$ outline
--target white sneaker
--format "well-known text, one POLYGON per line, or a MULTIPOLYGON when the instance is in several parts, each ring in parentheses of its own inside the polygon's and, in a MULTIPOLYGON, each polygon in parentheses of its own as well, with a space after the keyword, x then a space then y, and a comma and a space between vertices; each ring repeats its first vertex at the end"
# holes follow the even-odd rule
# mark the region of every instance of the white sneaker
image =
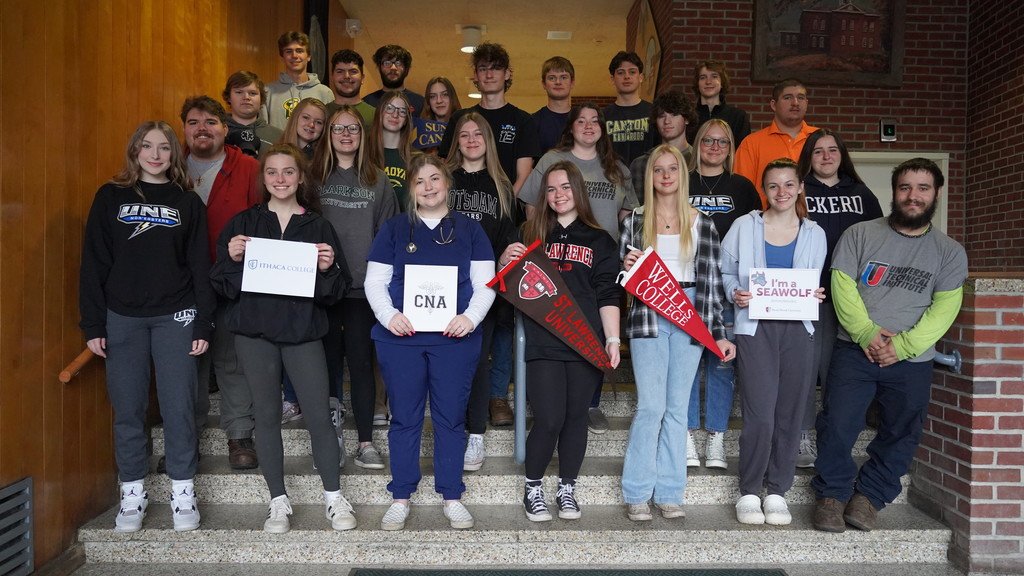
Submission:
POLYGON ((736 507, 737 520, 742 524, 751 524, 753 525, 765 523, 765 516, 762 512, 761 507, 761 501, 758 495, 749 494, 741 497, 737 502, 736 507))
POLYGON ((446 518, 448 518, 453 529, 468 529, 474 527, 474 519, 466 507, 458 500, 452 500, 443 502, 443 512, 446 518))
POLYGON ((772 525, 789 525, 792 520, 787 504, 784 498, 780 495, 770 494, 765 497, 763 503, 764 523, 772 525))
POLYGON ((384 469, 385 465, 381 456, 375 447, 371 444, 363 447, 359 447, 354 461, 357 466, 368 469, 384 469))
POLYGON ((170 503, 175 531, 190 531, 199 527, 201 518, 198 510, 195 496, 194 485, 192 481, 178 483, 172 481, 172 491, 170 503))
POLYGON ((649 504, 645 502, 644 503, 632 504, 627 504, 627 516, 630 521, 647 521, 652 520, 653 516, 649 504))
POLYGON ((355 528, 357 524, 356 519, 353 514, 353 509, 350 503, 339 493, 330 495, 326 499, 326 508, 325 515, 327 519, 331 521, 331 525, 334 530, 343 531, 355 528))
POLYGON ((267 517, 264 524, 264 531, 270 533, 281 534, 289 532, 290 528, 290 522, 288 516, 293 512, 287 495, 282 495, 272 499, 269 504, 267 517))
POLYGON ((148 494, 144 489, 143 482, 121 483, 121 501, 119 511, 115 519, 115 532, 135 532, 141 529, 148 505, 148 494))
POLYGON ((815 439, 811 437, 811 431, 802 431, 796 463, 796 468, 814 468, 815 462, 817 457, 816 444, 815 439))
POLYGON ((463 467, 464 471, 476 471, 480 469, 485 459, 484 439, 483 435, 477 434, 470 434, 468 439, 466 451, 464 457, 464 463, 463 467))
POLYGON ((372 424, 374 426, 388 426, 390 419, 389 415, 386 413, 377 413, 373 415, 372 424))
POLYGON ((393 502, 386 512, 381 521, 381 529, 387 531, 403 530, 405 526, 405 522, 409 515, 410 511, 410 505, 397 502, 393 502))
POLYGON ((706 453, 705 468, 727 469, 727 466, 724 445, 724 438, 725 434, 721 432, 708 432, 708 437, 706 449, 706 453))
POLYGON ((282 403, 282 411, 281 424, 285 424, 302 418, 302 411, 298 404, 283 400, 282 403))
POLYGON ((692 435, 692 431, 688 431, 686 450, 687 448, 686 465, 688 467, 699 467, 700 463, 698 452, 692 435))

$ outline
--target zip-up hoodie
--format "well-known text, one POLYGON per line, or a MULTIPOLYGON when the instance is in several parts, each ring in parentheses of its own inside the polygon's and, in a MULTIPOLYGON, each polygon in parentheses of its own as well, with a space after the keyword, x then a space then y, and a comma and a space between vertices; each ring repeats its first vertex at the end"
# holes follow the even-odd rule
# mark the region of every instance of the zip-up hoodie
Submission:
POLYGON ((280 140, 283 133, 281 129, 271 126, 262 118, 257 117, 250 125, 242 124, 229 117, 227 121, 229 131, 225 143, 237 146, 247 155, 257 158, 261 155, 275 143, 280 140))
POLYGON ((326 105, 334 101, 334 95, 331 88, 321 83, 317 75, 313 73, 308 73, 308 80, 297 85, 287 73, 281 72, 277 81, 267 85, 267 100, 264 105, 268 123, 279 129, 284 130, 291 112, 302 99, 311 97, 319 100, 326 105))
MULTIPOLYGON (((764 222, 761 211, 755 210, 737 219, 723 240, 721 246, 721 271, 726 299, 735 304, 733 298, 733 290, 749 290, 749 272, 751 268, 766 268, 764 244, 764 222)), ((826 250, 826 240, 824 231, 812 220, 804 217, 799 227, 793 258, 793 269, 821 269, 824 262, 826 250)), ((753 336, 756 331, 759 320, 749 319, 749 307, 735 307, 735 334, 753 336)), ((802 321, 809 335, 815 333, 812 321, 802 321)))
POLYGON ((227 328, 234 333, 256 338, 262 338, 277 344, 297 344, 320 339, 328 332, 328 322, 326 308, 340 300, 351 283, 351 276, 337 237, 331 224, 321 216, 312 212, 293 215, 283 234, 277 216, 261 204, 240 213, 229 222, 220 235, 217 245, 218 258, 210 273, 214 289, 229 302, 226 314, 227 328), (327 270, 317 272, 313 298, 246 292, 241 291, 244 262, 235 262, 228 254, 227 246, 230 239, 240 234, 252 237, 311 243, 328 243, 335 249, 335 263, 327 270))

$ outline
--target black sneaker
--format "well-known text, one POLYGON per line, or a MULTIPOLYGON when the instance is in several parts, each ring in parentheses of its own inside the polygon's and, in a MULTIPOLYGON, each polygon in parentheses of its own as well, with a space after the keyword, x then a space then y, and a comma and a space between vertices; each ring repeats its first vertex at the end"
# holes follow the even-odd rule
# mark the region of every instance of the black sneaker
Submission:
POLYGON ((559 510, 558 514, 560 519, 579 519, 581 516, 581 510, 574 496, 575 481, 565 483, 560 480, 556 499, 558 504, 559 510))
POLYGON ((536 522, 551 521, 552 517, 545 502, 544 492, 540 481, 535 482, 529 482, 526 484, 523 502, 528 520, 536 522))

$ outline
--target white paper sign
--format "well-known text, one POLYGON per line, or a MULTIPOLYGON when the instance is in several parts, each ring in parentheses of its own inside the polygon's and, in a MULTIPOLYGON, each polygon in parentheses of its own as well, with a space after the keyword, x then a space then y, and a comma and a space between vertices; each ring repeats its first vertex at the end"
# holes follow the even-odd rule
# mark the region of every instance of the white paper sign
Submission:
POLYGON ((751 268, 749 288, 752 295, 749 305, 749 318, 754 319, 783 320, 818 320, 819 300, 813 296, 820 283, 820 270, 814 269, 757 268, 751 268))
POLYGON ((443 332, 451 320, 456 316, 458 288, 458 266, 405 265, 403 313, 409 320, 416 332, 443 332))
POLYGON ((304 297, 313 297, 316 278, 318 251, 315 244, 259 238, 251 238, 246 244, 243 263, 242 291, 304 297))

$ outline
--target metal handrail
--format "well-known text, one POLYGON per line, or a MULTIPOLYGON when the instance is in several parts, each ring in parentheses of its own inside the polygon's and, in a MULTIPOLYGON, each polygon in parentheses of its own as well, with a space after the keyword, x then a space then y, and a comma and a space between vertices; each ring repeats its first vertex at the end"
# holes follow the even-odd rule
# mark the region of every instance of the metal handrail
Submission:
POLYGON ((525 334, 522 313, 516 309, 514 317, 514 402, 515 406, 514 413, 514 459, 517 464, 523 464, 525 460, 526 442, 526 381, 525 358, 525 334))
POLYGON ((58 376, 59 381, 65 384, 69 383, 84 367, 94 356, 93 352, 90 349, 86 348, 61 371, 58 376))

